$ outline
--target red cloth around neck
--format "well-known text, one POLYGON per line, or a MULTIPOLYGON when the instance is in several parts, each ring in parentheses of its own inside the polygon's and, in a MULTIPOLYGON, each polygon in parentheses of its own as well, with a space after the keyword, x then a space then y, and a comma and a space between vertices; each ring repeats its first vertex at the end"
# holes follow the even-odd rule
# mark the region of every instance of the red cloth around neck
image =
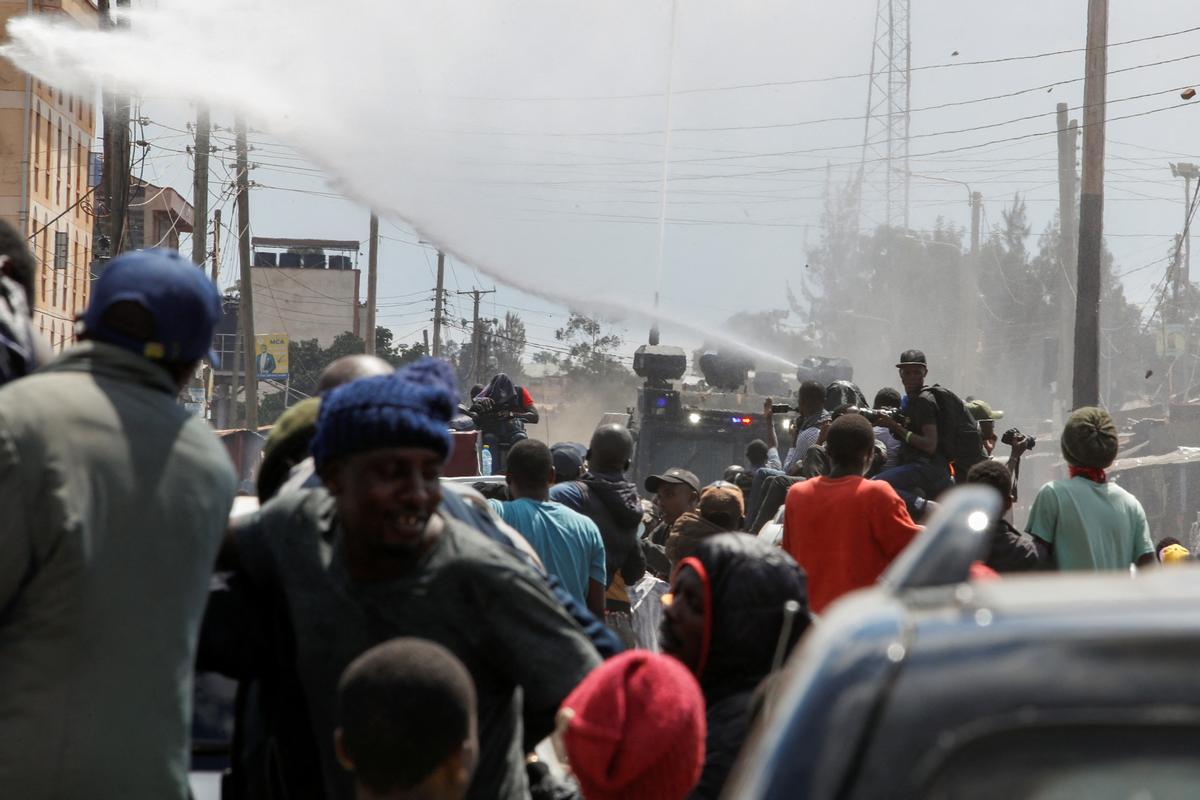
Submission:
POLYGON ((1107 477, 1104 469, 1069 466, 1069 475, 1073 478, 1079 476, 1086 478, 1096 483, 1103 484, 1107 482, 1107 477))

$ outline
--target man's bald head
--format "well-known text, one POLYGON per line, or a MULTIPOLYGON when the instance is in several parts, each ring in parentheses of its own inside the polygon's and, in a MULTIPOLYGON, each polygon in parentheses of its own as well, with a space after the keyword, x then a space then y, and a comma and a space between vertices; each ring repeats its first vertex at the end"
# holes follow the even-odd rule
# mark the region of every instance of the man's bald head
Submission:
POLYGON ((393 374, 395 370, 391 364, 379 357, 362 354, 341 357, 330 363, 320 375, 317 388, 318 395, 322 395, 339 386, 364 378, 393 374))
POLYGON ((611 473, 620 473, 628 469, 632 459, 634 444, 632 436, 625 426, 615 423, 600 426, 593 432, 587 456, 589 466, 592 471, 611 473))

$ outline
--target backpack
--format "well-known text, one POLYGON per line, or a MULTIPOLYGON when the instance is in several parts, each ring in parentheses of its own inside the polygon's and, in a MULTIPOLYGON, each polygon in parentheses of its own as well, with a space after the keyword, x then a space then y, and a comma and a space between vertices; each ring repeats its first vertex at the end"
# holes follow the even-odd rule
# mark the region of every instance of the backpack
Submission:
POLYGON ((971 467, 987 459, 983 445, 981 432, 978 425, 961 399, 947 388, 936 384, 921 390, 932 394, 937 406, 938 451, 953 463, 956 476, 963 480, 971 467))

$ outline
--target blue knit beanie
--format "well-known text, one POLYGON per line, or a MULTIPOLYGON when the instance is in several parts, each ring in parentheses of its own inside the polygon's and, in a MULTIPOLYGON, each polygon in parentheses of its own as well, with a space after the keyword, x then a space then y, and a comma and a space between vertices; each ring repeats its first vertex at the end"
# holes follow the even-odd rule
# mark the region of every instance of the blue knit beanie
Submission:
POLYGON ((395 447, 427 447, 446 457, 450 453, 451 437, 448 424, 455 412, 458 399, 455 376, 446 362, 431 358, 423 359, 390 375, 361 379, 336 388, 323 398, 311 450, 318 472, 325 465, 340 457, 376 449, 395 447))

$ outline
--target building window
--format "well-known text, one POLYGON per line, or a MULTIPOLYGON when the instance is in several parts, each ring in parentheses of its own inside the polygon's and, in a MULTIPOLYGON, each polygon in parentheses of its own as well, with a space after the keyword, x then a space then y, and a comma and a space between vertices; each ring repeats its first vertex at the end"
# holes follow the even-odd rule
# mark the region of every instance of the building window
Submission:
POLYGON ((52 138, 51 135, 51 121, 48 115, 46 118, 44 158, 43 170, 45 175, 45 195, 48 199, 49 194, 50 170, 50 154, 52 138))
POLYGON ((61 201, 63 150, 62 124, 60 119, 57 126, 57 130, 55 160, 55 174, 56 180, 55 201, 56 205, 61 205, 61 201))
POLYGON ((48 224, 42 227, 41 246, 41 250, 38 255, 37 260, 43 276, 43 301, 47 302, 49 298, 46 290, 47 274, 49 271, 49 260, 48 255, 49 251, 48 240, 48 224))
POLYGON ((58 306, 59 296, 59 270, 51 268, 51 301, 52 306, 58 306))
MULTIPOLYGON (((34 257, 35 264, 38 268, 41 287, 41 304, 45 305, 47 298, 47 276, 44 267, 44 262, 43 251, 39 252, 38 238, 35 234, 40 225, 35 214, 34 219, 34 225, 35 235, 33 241, 34 257)), ((43 232, 43 243, 44 241, 44 230, 43 232)))
POLYGON ((38 155, 41 149, 41 134, 40 117, 36 111, 32 112, 34 116, 33 125, 34 131, 33 154, 33 192, 40 191, 40 184, 41 172, 39 164, 38 155))
POLYGON ((72 301, 71 310, 74 311, 80 308, 79 303, 79 279, 81 271, 81 263, 79 259, 80 251, 80 246, 77 239, 73 244, 72 253, 74 257, 71 266, 72 301))
POLYGON ((65 231, 55 231, 54 270, 66 270, 68 263, 69 234, 65 231))
POLYGON ((74 183, 73 178, 72 161, 74 146, 72 131, 68 128, 67 146, 65 150, 66 160, 65 172, 67 185, 66 200, 69 205, 72 201, 72 196, 74 183))
MULTIPOLYGON (((76 185, 77 203, 79 200, 79 196, 82 194, 84 186, 84 167, 85 159, 82 141, 77 144, 77 158, 76 167, 77 171, 76 180, 76 185)), ((77 206, 76 210, 76 214, 82 216, 82 209, 77 206)))

